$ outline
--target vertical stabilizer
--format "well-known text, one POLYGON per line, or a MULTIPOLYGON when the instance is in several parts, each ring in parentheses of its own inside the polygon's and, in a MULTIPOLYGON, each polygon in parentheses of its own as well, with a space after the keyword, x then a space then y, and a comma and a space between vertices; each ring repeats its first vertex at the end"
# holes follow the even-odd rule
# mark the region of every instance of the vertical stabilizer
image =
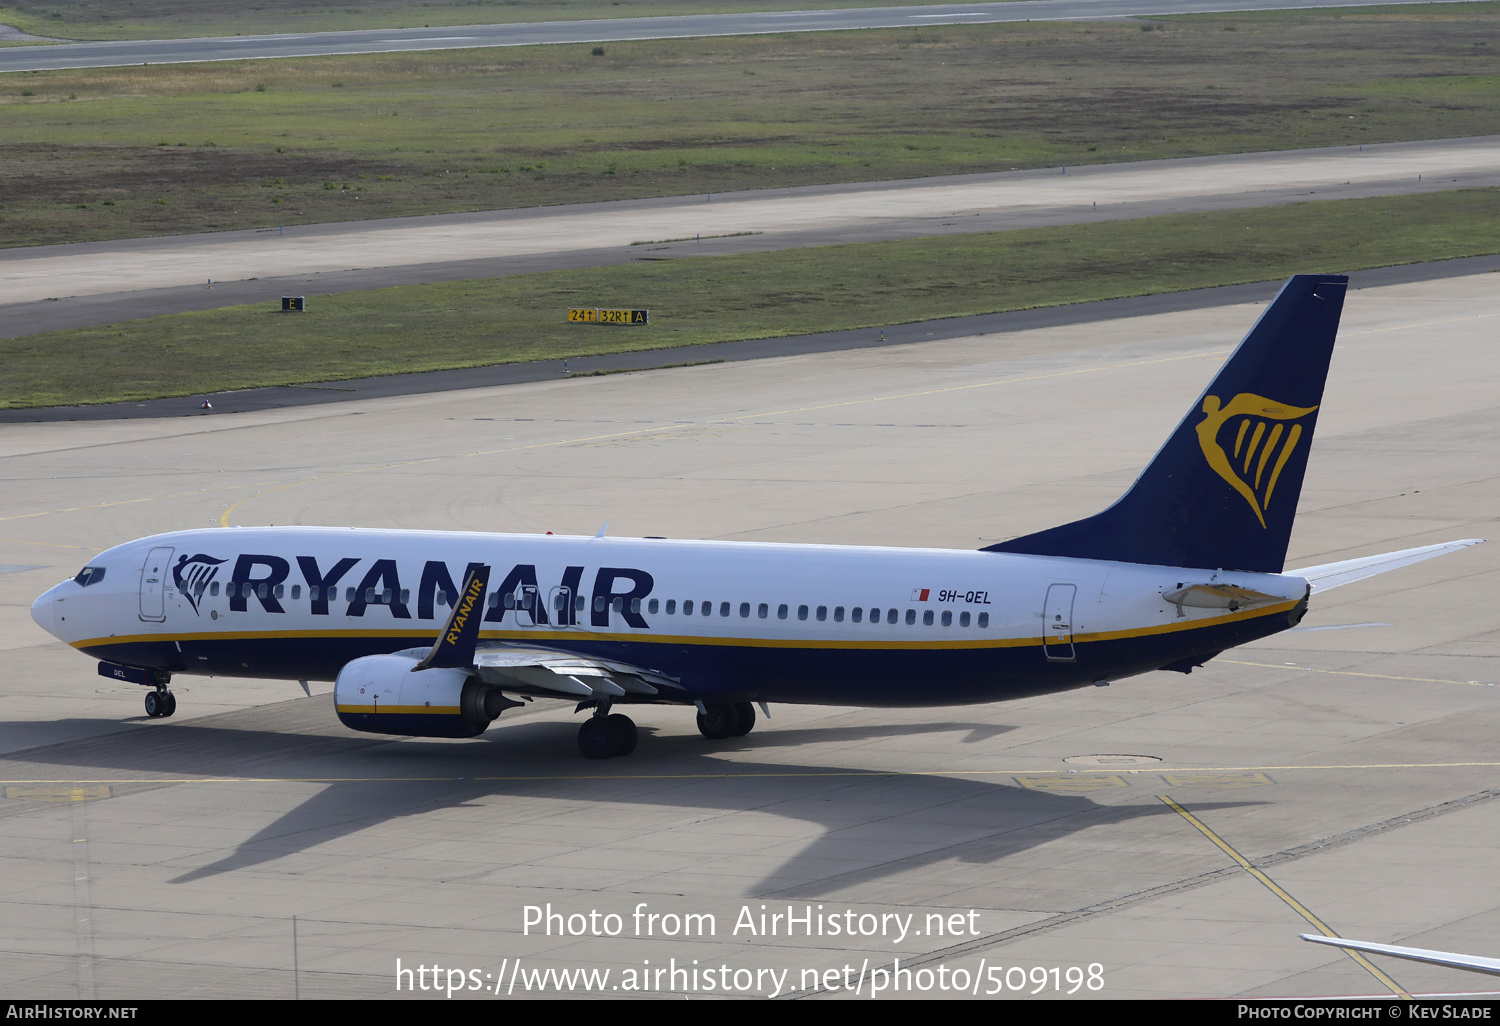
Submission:
POLYGON ((1161 565, 1271 572, 1282 571, 1347 285, 1347 276, 1300 275, 1291 277, 1130 490, 1109 509, 1086 519, 988 547, 986 551, 1062 556, 1161 565))

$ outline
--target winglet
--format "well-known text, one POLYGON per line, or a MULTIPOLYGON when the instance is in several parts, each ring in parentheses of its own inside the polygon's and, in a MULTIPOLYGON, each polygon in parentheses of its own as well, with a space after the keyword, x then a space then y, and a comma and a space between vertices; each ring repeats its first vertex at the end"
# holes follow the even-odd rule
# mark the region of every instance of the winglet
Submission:
POLYGON ((594 537, 597 538, 601 538, 605 537, 609 523, 609 521, 605 521, 601 526, 594 537))
POLYGON ((433 667, 445 668, 454 667, 466 668, 472 666, 483 614, 483 603, 490 571, 490 566, 481 565, 470 570, 443 630, 426 656, 413 668, 413 672, 433 667))

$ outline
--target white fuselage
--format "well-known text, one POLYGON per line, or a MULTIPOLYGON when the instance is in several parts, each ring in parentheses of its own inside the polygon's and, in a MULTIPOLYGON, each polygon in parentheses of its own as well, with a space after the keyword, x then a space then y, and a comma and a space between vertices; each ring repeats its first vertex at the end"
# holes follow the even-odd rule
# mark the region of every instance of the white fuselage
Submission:
POLYGON ((295 527, 185 531, 148 538, 110 549, 89 563, 104 575, 90 583, 64 582, 37 599, 32 616, 68 644, 107 660, 177 672, 329 680, 353 657, 431 644, 470 563, 490 566, 490 591, 480 638, 609 656, 661 671, 683 681, 686 697, 725 694, 779 701, 920 705, 992 700, 1011 690, 1067 686, 1134 673, 1284 629, 1307 588, 1302 578, 973 551, 295 527), (1174 606, 1162 596, 1189 584, 1229 584, 1278 599, 1247 610, 1174 606))

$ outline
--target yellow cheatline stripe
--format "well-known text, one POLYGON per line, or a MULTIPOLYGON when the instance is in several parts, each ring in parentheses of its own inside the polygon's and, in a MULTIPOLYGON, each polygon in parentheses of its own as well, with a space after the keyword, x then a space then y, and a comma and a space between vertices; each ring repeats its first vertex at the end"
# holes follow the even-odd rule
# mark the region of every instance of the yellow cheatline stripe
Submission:
MULTIPOLYGON (((575 632, 532 630, 482 630, 480 639, 520 642, 578 641, 789 649, 919 650, 958 650, 1041 646, 1046 638, 985 638, 973 640, 842 640, 731 638, 679 635, 597 633, 585 628, 575 632)), ((436 632, 433 628, 421 629, 321 630, 210 632, 175 634, 125 635, 86 639, 68 643, 77 649, 106 648, 113 645, 189 641, 256 640, 359 638, 388 638, 432 640, 436 632)), ((1176 621, 1162 625, 1117 631, 1073 634, 1073 643, 1099 642, 1175 633, 1273 615, 1291 610, 1297 603, 1290 602, 1198 620, 1176 621)), ((559 649, 558 655, 574 654, 559 649)))
POLYGON ((409 715, 458 715, 462 712, 459 706, 449 707, 405 706, 393 705, 382 707, 375 705, 336 705, 337 713, 409 715))
MULTIPOLYGON (((735 423, 756 418, 794 414, 895 400, 923 397, 953 392, 1165 363, 1222 356, 1229 350, 1216 350, 1210 352, 1082 368, 925 390, 712 419, 699 424, 671 424, 518 446, 443 455, 311 476, 281 485, 269 491, 279 491, 319 479, 397 469, 444 461, 615 440, 691 429, 696 427, 735 423)), ((231 514, 253 496, 248 496, 226 509, 220 518, 220 527, 228 527, 231 514)))
MULTIPOLYGON (((1340 936, 1289 893, 1277 884, 1265 873, 1252 865, 1249 861, 1202 822, 1168 796, 1158 795, 1159 799, 1171 808, 1234 860, 1238 865, 1262 884, 1325 936, 1334 937, 1340 936)), ((1392 978, 1372 963, 1361 952, 1343 947, 1343 951, 1395 994, 1404 999, 1411 1000, 1411 994, 1397 984, 1392 978)))
POLYGON ((1419 682, 1446 683, 1473 686, 1490 686, 1478 681, 1465 681, 1442 679, 1409 677, 1353 671, 1329 670, 1296 665, 1284 665, 1260 663, 1237 660, 1219 659, 1217 662, 1239 665, 1286 670, 1299 670, 1318 673, 1419 682))
POLYGON ((1033 777, 1085 778, 1096 775, 1118 776, 1151 774, 1316 771, 1360 771, 1390 769, 1500 768, 1500 761, 1443 763, 1250 766, 1202 766, 1102 767, 1089 770, 1021 768, 986 770, 830 770, 771 772, 657 773, 651 774, 605 773, 408 777, 205 777, 183 778, 76 778, 0 779, 0 785, 23 784, 149 784, 272 783, 290 782, 343 783, 452 782, 533 782, 583 780, 688 780, 782 778, 860 778, 943 777, 947 778, 1020 776, 1033 777))

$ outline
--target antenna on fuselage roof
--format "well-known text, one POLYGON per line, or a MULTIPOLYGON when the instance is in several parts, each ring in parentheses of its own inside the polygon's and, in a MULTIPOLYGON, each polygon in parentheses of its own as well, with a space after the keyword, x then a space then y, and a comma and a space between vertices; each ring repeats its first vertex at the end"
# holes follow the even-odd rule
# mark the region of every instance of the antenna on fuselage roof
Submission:
POLYGON ((609 522, 605 521, 599 529, 594 537, 599 538, 605 537, 609 522))

